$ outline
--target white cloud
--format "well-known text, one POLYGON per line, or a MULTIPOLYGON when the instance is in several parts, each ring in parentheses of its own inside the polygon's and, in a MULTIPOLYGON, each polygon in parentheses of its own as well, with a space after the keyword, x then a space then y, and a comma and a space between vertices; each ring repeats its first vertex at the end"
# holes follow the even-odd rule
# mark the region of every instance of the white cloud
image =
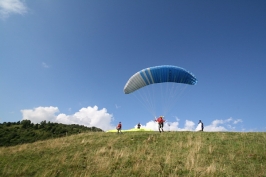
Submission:
MULTIPOLYGON (((164 124, 164 131, 192 131, 196 128, 194 128, 195 124, 194 122, 187 120, 185 122, 184 128, 180 128, 179 125, 179 119, 175 119, 177 120, 174 122, 167 122, 167 120, 164 124)), ((152 121, 150 121, 144 125, 140 126, 143 128, 152 129, 150 130, 158 131, 158 123, 154 121, 150 120, 152 121)), ((135 129, 137 126, 136 124, 135 129)))
POLYGON ((66 124, 77 124, 86 126, 90 127, 94 126, 106 131, 107 130, 113 129, 116 127, 111 124, 113 117, 111 114, 107 113, 107 110, 104 108, 100 110, 99 110, 97 106, 84 108, 81 109, 77 112, 72 115, 60 114, 56 115, 59 111, 58 107, 54 107, 50 106, 51 107, 41 107, 35 108, 31 110, 21 110, 21 111, 23 115, 23 120, 28 119, 26 120, 30 120, 34 123, 39 123, 44 120, 52 122, 56 122, 66 124))
POLYGON ((216 120, 212 121, 211 125, 208 125, 204 127, 204 131, 211 131, 209 132, 218 131, 234 131, 235 129, 235 127, 230 124, 234 124, 234 125, 242 122, 242 120, 241 119, 233 120, 233 118, 227 118, 229 119, 221 120, 216 120))
POLYGON ((241 123, 243 121, 240 119, 235 120, 233 123, 236 124, 241 123))
MULTIPOLYGON (((215 120, 209 125, 205 125, 204 127, 204 131, 210 132, 229 131, 235 131, 236 126, 231 126, 242 122, 242 120, 240 119, 235 120, 232 118, 228 118, 230 119, 220 120, 215 120)), ((179 123, 180 119, 176 118, 176 121, 174 122, 165 122, 164 126, 164 130, 167 131, 198 131, 197 127, 194 127, 199 124, 197 124, 192 121, 188 120, 186 120, 184 125, 182 129, 182 127, 179 127, 179 123)), ((143 128, 151 129, 155 131, 158 131, 158 123, 154 121, 150 121, 144 125, 140 126, 143 128)), ((137 126, 138 125, 135 125, 135 129, 137 126)))
POLYGON ((51 67, 44 62, 42 62, 42 66, 45 68, 49 68, 51 67))
POLYGON ((84 125, 90 127, 94 126, 102 129, 105 130, 113 129, 116 126, 112 126, 111 123, 113 119, 113 117, 111 114, 107 113, 107 111, 104 107, 102 110, 98 110, 98 107, 96 106, 92 107, 89 107, 80 109, 79 111, 72 115, 60 114, 57 116, 56 121, 57 122, 63 123, 66 124, 77 124, 84 125))
POLYGON ((57 107, 53 107, 52 106, 48 107, 39 107, 32 109, 21 110, 23 117, 22 119, 25 120, 25 119, 30 120, 34 123, 40 123, 40 122, 45 120, 48 121, 54 121, 56 119, 56 115, 55 114, 60 111, 59 110, 57 107))
POLYGON ((215 125, 212 123, 213 124, 204 127, 204 131, 214 132, 221 131, 227 131, 227 129, 223 126, 219 126, 215 125))
POLYGON ((118 106, 116 103, 115 105, 116 109, 122 108, 120 107, 122 106, 118 106))
POLYGON ((189 131, 194 130, 195 123, 191 121, 187 120, 186 121, 184 129, 185 131, 189 131))
POLYGON ((1 18, 7 18, 10 14, 14 13, 12 14, 21 14, 21 15, 25 13, 27 13, 28 10, 24 2, 25 1, 19 0, 0 0, 0 14, 1 18))
MULTIPOLYGON (((97 106, 92 107, 82 108, 77 112, 71 115, 68 115, 63 113, 59 113, 59 109, 56 107, 49 106, 51 107, 39 107, 32 109, 21 110, 23 116, 23 120, 27 119, 32 121, 34 124, 39 123, 44 120, 52 122, 56 122, 66 124, 77 124, 92 127, 92 126, 100 128, 105 131, 115 129, 115 127, 112 123, 114 119, 112 115, 107 112, 107 109, 104 108, 100 110, 97 106)), ((216 120, 212 121, 210 125, 204 125, 204 131, 210 132, 225 131, 235 131, 236 127, 235 128, 236 124, 243 122, 241 119, 234 120, 233 118, 229 118, 224 120, 216 120)), ((199 125, 193 122, 189 120, 185 120, 185 124, 181 128, 179 121, 181 120, 176 117, 176 119, 174 122, 170 122, 166 121, 164 125, 164 131, 196 131, 196 126, 199 125)), ((158 132, 158 123, 153 120, 151 120, 145 124, 140 127, 150 129, 158 132)), ((135 127, 136 128, 137 124, 135 127)))

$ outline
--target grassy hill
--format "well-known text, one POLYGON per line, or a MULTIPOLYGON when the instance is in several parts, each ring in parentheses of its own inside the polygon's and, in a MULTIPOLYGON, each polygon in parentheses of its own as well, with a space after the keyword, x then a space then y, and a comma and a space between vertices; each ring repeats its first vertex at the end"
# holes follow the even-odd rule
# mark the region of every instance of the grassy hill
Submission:
POLYGON ((45 176, 49 177, 54 176, 68 176, 72 177, 83 176, 120 176, 127 177, 134 176, 138 177, 143 176, 165 176, 169 177, 178 176, 247 176, 266 176, 266 133, 243 133, 221 132, 166 132, 162 133, 154 132, 132 132, 123 134, 99 132, 91 132, 32 143, 8 147, 0 147, 0 176, 45 176))

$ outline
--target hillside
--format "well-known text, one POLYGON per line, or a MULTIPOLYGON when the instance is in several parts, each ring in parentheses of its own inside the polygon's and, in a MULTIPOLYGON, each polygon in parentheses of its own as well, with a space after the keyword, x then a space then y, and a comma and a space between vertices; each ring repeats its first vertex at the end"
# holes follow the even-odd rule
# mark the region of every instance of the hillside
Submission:
POLYGON ((91 132, 89 133, 82 133, 75 135, 9 147, 0 147, 0 176, 45 176, 49 177, 54 176, 69 176, 73 177, 78 176, 137 176, 211 176, 266 176, 266 133, 199 132, 165 132, 161 134, 157 132, 132 132, 123 134, 99 132, 91 132))
POLYGON ((95 132, 104 131, 100 129, 95 127, 88 127, 81 125, 74 124, 70 125, 63 124, 59 123, 55 123, 43 121, 39 124, 35 124, 33 123, 29 120, 22 120, 24 121, 12 122, 8 122, 0 123, 0 146, 12 146, 26 143, 30 143, 35 142, 41 140, 45 140, 53 138, 63 137, 86 132, 95 132))

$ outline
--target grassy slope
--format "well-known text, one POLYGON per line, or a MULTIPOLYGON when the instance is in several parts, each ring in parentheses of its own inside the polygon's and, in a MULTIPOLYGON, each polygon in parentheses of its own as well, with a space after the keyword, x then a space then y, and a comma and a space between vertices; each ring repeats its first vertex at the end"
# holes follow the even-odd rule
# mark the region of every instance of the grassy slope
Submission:
POLYGON ((217 132, 213 133, 205 132, 165 132, 161 134, 157 132, 135 132, 122 134, 98 132, 96 133, 87 133, 61 138, 27 144, 11 147, 0 147, 0 176, 71 176, 137 176, 226 176, 266 176, 266 133, 247 133, 217 132))

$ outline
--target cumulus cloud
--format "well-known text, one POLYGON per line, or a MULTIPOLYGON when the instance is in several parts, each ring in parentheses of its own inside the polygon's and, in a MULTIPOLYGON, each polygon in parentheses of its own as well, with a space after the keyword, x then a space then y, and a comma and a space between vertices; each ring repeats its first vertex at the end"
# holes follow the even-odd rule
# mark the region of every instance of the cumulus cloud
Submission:
MULTIPOLYGON (((115 129, 115 127, 112 123, 114 119, 112 114, 109 114, 105 108, 99 110, 97 106, 91 107, 82 108, 77 112, 71 115, 60 113, 59 108, 50 106, 51 107, 38 107, 33 109, 29 109, 21 110, 23 116, 23 120, 28 119, 26 120, 30 120, 35 124, 45 120, 47 121, 60 123, 67 124, 76 124, 83 125, 88 127, 92 127, 92 126, 100 128, 105 131, 115 129)), ((221 120, 214 120, 208 125, 204 123, 204 131, 210 132, 225 131, 235 131, 237 125, 243 121, 240 119, 235 120, 232 118, 221 120)), ((180 119, 176 118, 174 122, 166 121, 164 124, 164 131, 196 131, 197 124, 190 120, 185 120, 184 125, 180 125, 180 119)), ((153 120, 151 120, 141 126, 141 128, 152 129, 150 130, 158 131, 158 123, 153 120)), ((135 129, 137 126, 135 124, 135 129)))
POLYGON ((52 106, 48 107, 39 107, 32 109, 21 110, 23 117, 23 118, 21 119, 26 120, 24 119, 31 120, 31 122, 35 123, 35 124, 45 120, 47 121, 51 121, 51 122, 55 121, 57 116, 55 114, 60 111, 59 110, 57 107, 53 107, 52 106))
POLYGON ((1 18, 6 18, 11 14, 21 14, 21 15, 25 13, 27 13, 28 10, 26 6, 24 1, 20 0, 0 0, 0 12, 1 18))
MULTIPOLYGON (((230 119, 220 120, 215 120, 209 125, 205 125, 204 127, 204 131, 210 132, 229 131, 235 131, 236 127, 232 125, 234 125, 242 122, 242 120, 240 119, 235 120, 232 118, 228 118, 230 119)), ((197 131, 197 127, 199 125, 193 122, 194 121, 186 120, 184 125, 181 128, 179 121, 181 120, 177 118, 176 117, 176 121, 172 122, 165 122, 164 126, 164 130, 167 131, 197 131)), ((156 131, 158 131, 158 123, 154 121, 149 121, 149 122, 141 126, 143 128, 150 129, 156 131)), ((135 128, 137 128, 137 125, 135 125, 135 128)))
POLYGON ((56 121, 56 122, 60 122, 66 124, 79 124, 91 127, 92 126, 94 126, 100 128, 104 130, 108 130, 113 128, 115 127, 111 125, 113 118, 114 117, 110 114, 106 112, 108 111, 104 108, 100 110, 99 111, 97 106, 93 106, 95 107, 89 107, 80 109, 79 111, 72 115, 60 114, 57 116, 56 121))
MULTIPOLYGON (((195 128, 195 123, 191 121, 187 120, 186 120, 183 128, 180 128, 179 125, 179 119, 175 119, 177 120, 173 122, 168 122, 168 121, 164 123, 164 131, 193 131, 195 128)), ((158 123, 152 120, 147 123, 141 126, 141 128, 152 129, 150 130, 158 131, 158 123)), ((135 129, 137 126, 136 124, 135 129)))
POLYGON ((40 122, 45 120, 47 121, 60 123, 67 124, 77 124, 86 126, 90 127, 94 126, 106 131, 107 130, 113 129, 116 127, 112 125, 113 116, 107 112, 108 111, 104 108, 100 110, 99 110, 97 106, 84 108, 81 109, 77 112, 72 115, 63 114, 63 113, 57 115, 55 114, 59 113, 59 109, 56 107, 49 106, 51 107, 40 107, 32 109, 22 110, 21 111, 23 115, 23 120, 28 119, 26 120, 30 120, 34 123, 40 123, 40 122))
POLYGON ((229 119, 221 120, 216 120, 212 121, 212 123, 211 124, 204 127, 204 131, 235 131, 235 126, 232 126, 242 122, 242 120, 240 119, 235 120, 232 118, 227 118, 229 119))

